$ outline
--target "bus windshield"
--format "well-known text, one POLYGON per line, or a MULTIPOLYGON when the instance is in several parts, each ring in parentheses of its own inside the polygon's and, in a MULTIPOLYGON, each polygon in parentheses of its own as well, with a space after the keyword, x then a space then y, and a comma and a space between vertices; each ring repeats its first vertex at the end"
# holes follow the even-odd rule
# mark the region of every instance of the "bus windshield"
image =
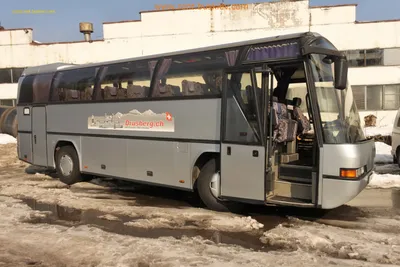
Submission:
POLYGON ((350 86, 342 91, 334 88, 334 63, 328 59, 326 55, 320 54, 311 54, 310 58, 312 74, 315 84, 316 95, 320 113, 321 120, 324 139, 324 143, 331 144, 337 144, 356 143, 366 139, 361 127, 360 117, 354 100, 352 91, 350 86))

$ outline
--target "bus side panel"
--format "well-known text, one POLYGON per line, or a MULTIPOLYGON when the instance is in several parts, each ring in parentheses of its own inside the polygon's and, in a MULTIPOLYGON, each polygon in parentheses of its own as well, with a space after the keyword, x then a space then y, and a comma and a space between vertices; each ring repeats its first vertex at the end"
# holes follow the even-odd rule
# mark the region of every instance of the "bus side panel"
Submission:
POLYGON ((31 106, 18 106, 17 109, 17 117, 18 127, 18 131, 29 132, 33 131, 32 130, 32 126, 31 113, 32 109, 31 106), (25 115, 24 114, 24 109, 25 109, 29 110, 29 114, 25 115))
POLYGON ((33 162, 32 151, 32 135, 29 133, 19 133, 18 136, 18 153, 19 159, 21 159, 27 162, 31 163, 33 162))
POLYGON ((31 106, 17 106, 17 117, 18 139, 17 138, 18 144, 18 155, 19 159, 21 159, 30 163, 33 163, 32 150, 32 133, 31 110, 31 106), (24 115, 24 109, 29 114, 24 115))
POLYGON ((185 163, 185 157, 188 157, 189 153, 183 153, 183 163, 175 165, 176 159, 180 153, 178 150, 178 146, 176 142, 171 141, 133 140, 128 140, 127 151, 127 158, 126 156, 128 171, 128 178, 152 183, 170 185, 168 186, 184 187, 184 184, 179 183, 179 179, 184 179, 175 175, 175 168, 182 169, 189 168, 185 163))
MULTIPOLYGON (((61 134, 68 133, 86 135, 100 135, 136 137, 143 137, 156 139, 159 138, 218 141, 220 140, 220 109, 221 99, 217 98, 215 99, 186 100, 150 101, 129 102, 74 104, 52 105, 47 105, 47 126, 48 132, 52 133, 57 132, 61 134), (129 114, 137 114, 138 122, 148 123, 150 121, 158 122, 161 120, 164 127, 155 127, 148 129, 119 129, 95 127, 90 127, 90 123, 93 115, 95 120, 100 119, 104 120, 106 113, 108 117, 114 114, 121 114, 129 117, 129 114), (172 122, 166 121, 166 113, 170 114, 172 118, 172 122), (147 111, 150 115, 145 114, 147 111)), ((125 117, 123 117, 119 123, 126 123, 125 117)))
POLYGON ((81 170, 86 172, 119 177, 127 177, 126 165, 127 149, 127 139, 112 138, 100 137, 94 137, 84 136, 81 138, 82 142, 82 165, 81 170))
MULTIPOLYGON (((215 151, 215 145, 220 139, 220 110, 221 98, 213 99, 198 99, 158 101, 118 102, 52 105, 47 105, 47 124, 48 134, 70 136, 70 139, 82 138, 82 154, 83 158, 82 171, 118 177, 158 183, 191 189, 191 173, 193 157, 191 153, 191 144, 195 143, 203 145, 211 144, 211 151, 215 151), (142 126, 127 128, 117 128, 121 123, 125 125, 126 121, 144 123, 145 127, 150 122, 162 124, 147 128, 142 126), (96 126, 93 121, 101 124, 96 126), (110 127, 110 117, 113 122, 110 127)), ((53 150, 55 144, 50 144, 53 150)))

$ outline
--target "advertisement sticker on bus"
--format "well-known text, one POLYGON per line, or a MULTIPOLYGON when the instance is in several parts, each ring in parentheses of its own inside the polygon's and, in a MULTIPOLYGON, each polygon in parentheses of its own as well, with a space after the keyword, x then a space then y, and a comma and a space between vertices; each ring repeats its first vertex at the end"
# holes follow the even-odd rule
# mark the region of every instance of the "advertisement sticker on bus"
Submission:
POLYGON ((88 118, 88 129, 120 130, 141 131, 164 132, 174 132, 174 119, 171 113, 167 112, 157 114, 151 110, 148 110, 143 113, 135 109, 134 109, 125 114, 119 112, 108 114, 107 113, 102 116, 95 116, 93 115, 88 118))

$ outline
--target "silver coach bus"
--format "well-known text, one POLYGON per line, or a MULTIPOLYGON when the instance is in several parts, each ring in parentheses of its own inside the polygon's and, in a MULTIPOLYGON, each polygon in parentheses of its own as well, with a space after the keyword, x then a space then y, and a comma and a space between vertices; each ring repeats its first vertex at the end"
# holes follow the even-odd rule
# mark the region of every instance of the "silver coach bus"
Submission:
POLYGON ((210 210, 226 211, 229 203, 242 202, 330 209, 344 204, 354 198, 366 187, 372 174, 375 151, 374 141, 365 139, 351 89, 347 82, 347 59, 327 39, 316 33, 308 32, 170 53, 84 65, 51 64, 26 69, 19 81, 17 110, 18 122, 18 154, 20 159, 34 165, 56 169, 61 181, 69 185, 96 177, 108 177, 195 191, 210 210))

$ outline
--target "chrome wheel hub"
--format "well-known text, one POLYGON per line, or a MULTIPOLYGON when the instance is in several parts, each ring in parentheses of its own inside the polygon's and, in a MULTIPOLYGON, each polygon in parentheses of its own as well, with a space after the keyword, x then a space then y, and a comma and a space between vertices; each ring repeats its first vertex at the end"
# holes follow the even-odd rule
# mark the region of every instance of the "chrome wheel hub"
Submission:
POLYGON ((210 189, 212 194, 215 198, 219 198, 220 194, 220 173, 218 172, 213 175, 210 182, 210 189))
POLYGON ((73 169, 73 162, 71 157, 67 155, 63 155, 60 160, 60 169, 62 173, 63 176, 68 176, 72 173, 73 169))

